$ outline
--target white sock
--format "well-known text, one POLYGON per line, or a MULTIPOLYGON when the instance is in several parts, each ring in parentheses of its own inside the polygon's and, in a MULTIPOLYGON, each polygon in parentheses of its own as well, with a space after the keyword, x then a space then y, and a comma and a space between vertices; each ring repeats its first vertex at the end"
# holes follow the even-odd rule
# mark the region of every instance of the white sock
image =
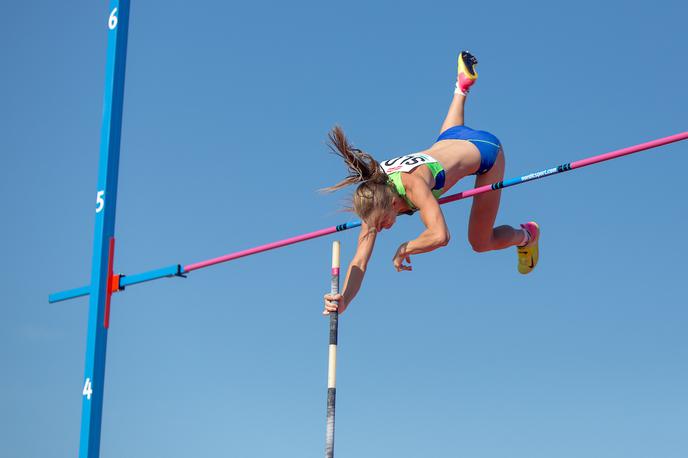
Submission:
POLYGON ((456 94, 460 94, 464 96, 467 96, 468 91, 464 92, 459 88, 459 84, 457 80, 455 87, 454 93, 456 94))
POLYGON ((524 247, 525 246, 529 243, 531 239, 530 234, 526 229, 520 229, 522 230, 524 234, 523 238, 521 242, 518 246, 520 247, 524 247))

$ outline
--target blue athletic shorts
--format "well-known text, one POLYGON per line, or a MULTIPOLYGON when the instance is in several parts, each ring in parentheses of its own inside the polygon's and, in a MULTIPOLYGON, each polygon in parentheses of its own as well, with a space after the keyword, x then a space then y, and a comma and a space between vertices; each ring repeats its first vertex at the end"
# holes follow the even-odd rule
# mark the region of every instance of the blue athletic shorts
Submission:
POLYGON ((480 175, 489 171, 496 161, 501 145, 500 141, 491 133, 484 131, 475 130, 463 125, 459 125, 450 128, 441 133, 436 141, 447 140, 467 140, 476 146, 480 152, 481 159, 480 168, 474 175, 480 175))

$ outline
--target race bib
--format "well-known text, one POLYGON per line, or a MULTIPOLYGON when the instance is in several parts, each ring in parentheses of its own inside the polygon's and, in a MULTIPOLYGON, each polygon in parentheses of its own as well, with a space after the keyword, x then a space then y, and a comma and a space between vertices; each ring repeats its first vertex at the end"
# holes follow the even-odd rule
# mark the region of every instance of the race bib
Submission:
POLYGON ((420 165, 438 162, 435 158, 423 153, 413 153, 383 161, 380 164, 384 172, 388 175, 395 172, 409 172, 411 171, 420 165))

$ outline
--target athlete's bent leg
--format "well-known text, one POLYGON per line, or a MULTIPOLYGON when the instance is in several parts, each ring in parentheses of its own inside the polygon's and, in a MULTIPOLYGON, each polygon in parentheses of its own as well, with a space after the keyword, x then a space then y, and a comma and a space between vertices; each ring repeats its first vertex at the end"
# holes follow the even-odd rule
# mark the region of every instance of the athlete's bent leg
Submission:
MULTIPOLYGON (((474 196, 470 216, 468 232, 468 238, 471 245, 476 252, 482 252, 501 249, 520 244, 523 242, 525 234, 523 230, 506 225, 493 227, 499 207, 501 190, 496 190, 474 196)), ((492 184, 503 180, 505 167, 504 153, 501 149, 494 164, 486 174, 476 176, 476 187, 492 184)))

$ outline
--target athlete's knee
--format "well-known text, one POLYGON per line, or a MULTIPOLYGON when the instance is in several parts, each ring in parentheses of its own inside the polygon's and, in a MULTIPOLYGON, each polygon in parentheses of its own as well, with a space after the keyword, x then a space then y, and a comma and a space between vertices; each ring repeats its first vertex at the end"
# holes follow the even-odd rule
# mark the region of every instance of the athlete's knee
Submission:
POLYGON ((492 244, 490 238, 470 236, 469 234, 469 241, 474 251, 479 253, 493 250, 492 249, 492 244))

